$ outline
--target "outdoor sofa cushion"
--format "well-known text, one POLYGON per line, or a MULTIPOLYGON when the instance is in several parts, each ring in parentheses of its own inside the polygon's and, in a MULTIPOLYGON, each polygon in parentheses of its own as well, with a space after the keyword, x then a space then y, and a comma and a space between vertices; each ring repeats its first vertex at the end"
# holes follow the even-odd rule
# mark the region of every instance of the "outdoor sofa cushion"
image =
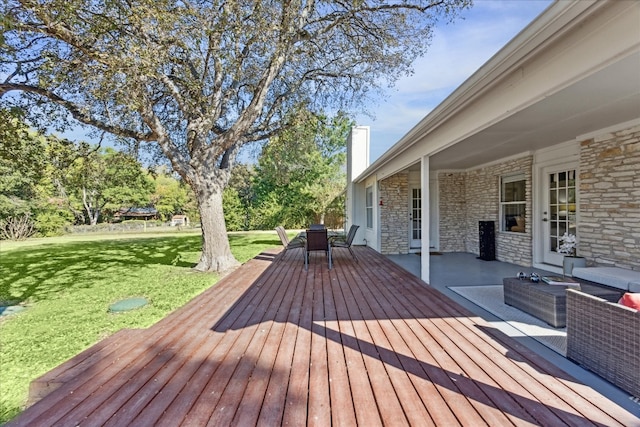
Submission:
POLYGON ((640 310, 640 293, 625 293, 621 298, 618 303, 627 307, 629 307, 636 310, 640 310))
POLYGON ((572 274, 575 277, 627 291, 630 291, 630 284, 634 287, 640 283, 640 272, 617 267, 577 267, 573 269, 572 274))

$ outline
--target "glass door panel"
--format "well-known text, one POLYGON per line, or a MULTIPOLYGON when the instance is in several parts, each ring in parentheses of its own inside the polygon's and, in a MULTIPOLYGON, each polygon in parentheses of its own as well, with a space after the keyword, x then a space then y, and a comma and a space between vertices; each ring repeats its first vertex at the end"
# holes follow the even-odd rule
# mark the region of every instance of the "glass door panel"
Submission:
POLYGON ((556 253, 559 245, 559 238, 566 232, 570 234, 576 235, 576 169, 554 171, 547 174, 547 196, 546 209, 543 216, 545 235, 545 262, 553 264, 557 264, 562 262, 562 255, 556 253))
POLYGON ((421 248, 422 215, 422 203, 421 188, 411 188, 410 222, 411 220, 410 229, 411 236, 410 247, 413 248, 421 248))

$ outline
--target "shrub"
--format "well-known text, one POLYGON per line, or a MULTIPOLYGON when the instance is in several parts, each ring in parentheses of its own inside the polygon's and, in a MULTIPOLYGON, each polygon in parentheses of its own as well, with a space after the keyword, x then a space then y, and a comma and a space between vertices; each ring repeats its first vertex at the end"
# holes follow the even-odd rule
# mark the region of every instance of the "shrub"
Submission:
POLYGON ((24 215, 9 217, 0 221, 0 239, 7 240, 24 240, 31 236, 35 233, 34 223, 31 219, 29 213, 24 215))
POLYGON ((56 209, 48 209, 37 214, 35 220, 35 228, 40 236, 47 237, 63 235, 67 226, 73 223, 73 214, 67 211, 56 209))

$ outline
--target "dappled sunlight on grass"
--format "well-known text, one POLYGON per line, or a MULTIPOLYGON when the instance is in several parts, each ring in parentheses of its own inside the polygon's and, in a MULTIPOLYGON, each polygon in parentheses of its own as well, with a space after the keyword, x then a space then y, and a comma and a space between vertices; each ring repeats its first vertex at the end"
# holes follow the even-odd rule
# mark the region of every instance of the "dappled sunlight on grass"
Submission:
POLYGON ((82 288, 94 288, 102 285, 107 287, 112 280, 123 281, 135 280, 140 277, 140 268, 160 267, 165 266, 191 268, 197 260, 200 244, 200 236, 172 237, 85 242, 78 242, 42 247, 30 247, 3 252, 0 262, 3 272, 0 282, 0 299, 5 300, 33 302, 44 299, 69 291, 82 288))
MULTIPOLYGON (((0 246, 0 303, 22 304, 28 308, 19 314, 0 318, 0 359, 2 363, 0 374, 0 424, 18 413, 26 398, 29 382, 98 341, 123 328, 142 328, 150 326, 218 281, 218 274, 196 272, 190 268, 197 263, 201 247, 200 234, 167 234, 150 237, 146 235, 111 238, 85 236, 81 239, 39 239, 43 243, 35 245, 31 242, 0 246), (107 313, 108 306, 119 299, 140 296, 150 299, 150 304, 142 308, 121 314, 107 313)), ((229 236, 233 254, 241 262, 245 262, 265 249, 280 245, 277 235, 273 233, 234 233, 229 236)))

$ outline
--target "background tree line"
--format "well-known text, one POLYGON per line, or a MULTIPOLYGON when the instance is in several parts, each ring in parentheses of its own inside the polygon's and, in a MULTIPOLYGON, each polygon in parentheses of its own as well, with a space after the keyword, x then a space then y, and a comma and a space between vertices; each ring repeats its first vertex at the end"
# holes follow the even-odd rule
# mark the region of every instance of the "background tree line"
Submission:
MULTIPOLYGON (((202 239, 201 259, 194 268, 199 271, 223 271, 238 265, 229 246, 223 206, 224 193, 243 147, 266 143, 291 130, 300 108, 315 112, 366 109, 372 95, 392 86, 401 76, 411 73, 414 60, 425 53, 436 23, 456 18, 458 13, 471 5, 471 0, 344 1, 242 2, 168 2, 155 0, 100 2, 85 0, 38 2, 26 0, 6 0, 0 3, 2 30, 0 40, 0 106, 21 108, 35 125, 64 129, 82 124, 111 137, 152 149, 161 154, 197 197, 202 239)), ((256 190, 256 198, 268 193, 272 198, 268 217, 293 216, 279 209, 278 201, 290 196, 275 192, 280 183, 275 179, 273 188, 256 190)), ((316 195, 326 187, 314 189, 312 180, 292 193, 316 195)), ((313 210, 320 212, 325 201, 313 210)))
POLYGON ((288 228, 303 228, 312 223, 323 223, 332 228, 343 227, 346 180, 346 139, 354 122, 343 113, 339 113, 332 117, 313 114, 306 110, 299 110, 291 121, 291 127, 270 140, 263 148, 255 165, 238 165, 232 173, 228 188, 224 192, 225 219, 228 230, 249 229, 271 229, 278 225, 288 228))
MULTIPOLYGON (((154 207, 160 221, 169 221, 174 214, 186 214, 194 224, 199 221, 197 202, 192 189, 165 165, 145 167, 132 155, 111 148, 73 142, 50 135, 43 135, 30 128, 21 118, 18 111, 0 110, 0 224, 2 238, 24 238, 32 235, 47 236, 61 234, 71 225, 93 225, 117 220, 119 210, 135 207, 154 207)), ((278 225, 300 229, 311 223, 321 222, 336 228, 342 226, 344 206, 345 172, 345 141, 352 122, 343 113, 331 118, 300 110, 292 121, 295 125, 265 146, 255 164, 238 164, 223 195, 224 216, 228 231, 270 229, 278 225)))

